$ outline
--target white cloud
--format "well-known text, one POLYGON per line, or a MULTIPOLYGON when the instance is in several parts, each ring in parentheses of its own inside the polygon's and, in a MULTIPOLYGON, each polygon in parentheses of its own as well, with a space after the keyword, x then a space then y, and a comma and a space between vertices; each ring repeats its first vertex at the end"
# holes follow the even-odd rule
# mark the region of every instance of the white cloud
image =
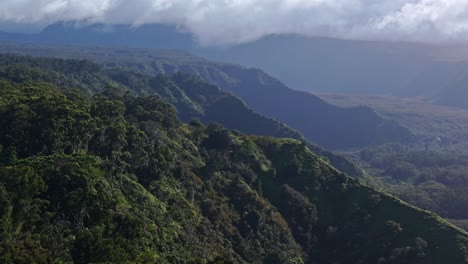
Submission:
POLYGON ((198 36, 202 43, 234 43, 248 41, 268 34, 279 33, 299 33, 309 35, 333 36, 346 38, 433 41, 468 41, 468 0, 99 0, 0 0, 0 23, 51 23, 57 21, 68 21, 85 20, 90 22, 119 23, 130 23, 137 25, 160 22, 176 24, 198 36))

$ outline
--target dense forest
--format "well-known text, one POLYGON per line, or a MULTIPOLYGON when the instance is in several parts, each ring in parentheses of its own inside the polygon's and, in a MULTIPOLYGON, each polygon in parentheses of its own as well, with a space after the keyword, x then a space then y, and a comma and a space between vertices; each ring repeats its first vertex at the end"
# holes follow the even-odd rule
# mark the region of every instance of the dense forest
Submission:
POLYGON ((116 86, 120 89, 128 91, 135 95, 157 95, 176 107, 178 118, 186 122, 197 119, 205 123, 215 122, 221 124, 227 128, 249 134, 261 135, 285 138, 294 138, 306 143, 311 150, 327 158, 334 167, 352 176, 361 177, 365 174, 359 167, 342 156, 336 154, 310 143, 302 134, 290 128, 280 121, 264 116, 250 109, 242 100, 227 92, 193 75, 181 72, 177 72, 171 75, 160 74, 156 76, 139 74, 131 70, 115 67, 108 70, 87 60, 69 60, 11 55, 1 54, 0 59, 0 75, 4 78, 18 82, 34 81, 47 82, 60 86, 78 89, 86 94, 90 95, 101 92, 108 86, 116 86))
MULTIPOLYGON (((100 72, 100 67, 85 61, 53 60, 37 60, 35 68, 20 62, 0 64, 0 245, 0 263, 88 263, 92 262, 143 263, 406 263, 468 263, 468 235, 432 213, 414 208, 394 197, 366 186, 333 168, 326 159, 313 153, 304 141, 241 134, 216 124, 205 125, 196 120, 185 123, 179 120, 176 108, 161 95, 132 93, 117 82, 91 72, 100 72)), ((181 83, 177 76, 161 76, 155 79, 152 87, 170 90, 172 85, 198 87, 200 81, 181 74, 181 83)))
POLYGON ((458 220, 458 223, 462 224, 461 220, 468 219, 468 187, 466 183, 468 182, 468 155, 457 153, 459 152, 425 149, 417 149, 407 146, 396 144, 389 144, 374 148, 360 151, 360 158, 369 165, 368 171, 374 175, 380 176, 379 180, 384 183, 383 185, 386 190, 408 202, 417 206, 434 212, 446 218, 458 220))

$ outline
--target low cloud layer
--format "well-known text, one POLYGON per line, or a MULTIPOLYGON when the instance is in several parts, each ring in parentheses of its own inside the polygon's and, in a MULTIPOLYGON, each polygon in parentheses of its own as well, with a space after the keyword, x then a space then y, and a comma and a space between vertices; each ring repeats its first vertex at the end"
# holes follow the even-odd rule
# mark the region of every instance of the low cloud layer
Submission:
POLYGON ((148 23, 163 23, 176 24, 182 29, 191 32, 198 37, 202 44, 228 44, 249 41, 265 35, 277 33, 293 33, 359 39, 378 39, 437 42, 458 41, 468 41, 468 0, 99 0, 0 0, 0 23, 37 24, 45 25, 59 21, 87 21, 87 23, 130 23, 136 26, 148 23))

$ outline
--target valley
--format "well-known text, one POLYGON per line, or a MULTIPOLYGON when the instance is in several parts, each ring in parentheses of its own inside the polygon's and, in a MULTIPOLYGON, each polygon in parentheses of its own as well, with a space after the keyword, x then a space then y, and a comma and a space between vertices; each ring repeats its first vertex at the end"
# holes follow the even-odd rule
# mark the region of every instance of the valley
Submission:
POLYGON ((430 103, 420 98, 406 98, 390 96, 364 95, 334 94, 320 94, 319 92, 318 96, 330 103, 339 106, 345 107, 368 106, 375 110, 380 114, 385 117, 395 121, 408 128, 416 134, 421 137, 428 140, 441 140, 440 146, 461 151, 465 150, 465 143, 468 142, 468 111, 464 109, 453 107, 442 106, 430 103))
POLYGON ((328 94, 320 94, 319 96, 328 102, 342 106, 354 106, 365 105, 371 107, 386 117, 394 120, 409 128, 417 134, 419 139, 411 144, 407 145, 390 144, 368 149, 345 150, 341 153, 348 155, 363 167, 369 173, 380 177, 377 182, 371 182, 406 201, 449 218, 457 218, 453 222, 466 229, 468 199, 466 195, 467 191, 465 182, 468 178, 468 157, 467 153, 468 131, 468 111, 463 109, 440 106, 431 104, 416 98, 402 98, 386 96, 367 96, 328 94))

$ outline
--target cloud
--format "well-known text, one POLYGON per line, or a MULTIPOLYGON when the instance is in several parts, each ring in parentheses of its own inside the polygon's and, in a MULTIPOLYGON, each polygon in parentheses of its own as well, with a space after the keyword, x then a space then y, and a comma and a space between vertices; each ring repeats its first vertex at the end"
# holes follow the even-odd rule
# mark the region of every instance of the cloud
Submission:
POLYGON ((30 23, 47 24, 58 21, 86 21, 90 23, 130 23, 136 26, 148 23, 163 23, 176 24, 181 28, 196 35, 203 44, 223 44, 245 42, 270 34, 293 33, 359 39, 382 39, 439 42, 440 41, 468 41, 468 0, 99 0, 0 0, 0 23, 30 23))

